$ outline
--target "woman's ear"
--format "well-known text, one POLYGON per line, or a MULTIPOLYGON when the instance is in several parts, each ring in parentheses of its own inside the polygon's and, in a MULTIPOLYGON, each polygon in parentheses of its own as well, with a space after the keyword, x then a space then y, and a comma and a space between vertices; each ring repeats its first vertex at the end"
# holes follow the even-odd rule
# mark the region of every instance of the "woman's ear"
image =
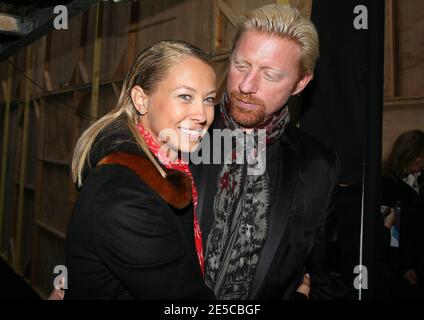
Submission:
POLYGON ((131 98, 134 106, 141 116, 148 112, 147 107, 147 100, 148 98, 144 91, 141 87, 136 85, 131 90, 131 98))

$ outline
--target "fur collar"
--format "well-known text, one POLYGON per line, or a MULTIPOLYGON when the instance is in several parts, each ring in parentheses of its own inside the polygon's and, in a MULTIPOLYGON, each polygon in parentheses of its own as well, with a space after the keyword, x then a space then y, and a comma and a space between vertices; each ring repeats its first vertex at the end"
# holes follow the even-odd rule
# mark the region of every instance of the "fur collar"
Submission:
POLYGON ((130 169, 144 182, 160 196, 165 201, 176 209, 182 209, 188 206, 192 202, 191 185, 191 180, 187 175, 179 171, 165 169, 167 175, 164 179, 152 162, 145 156, 130 153, 120 152, 116 152, 108 155, 101 160, 97 165, 105 165, 116 164, 125 166, 130 169))

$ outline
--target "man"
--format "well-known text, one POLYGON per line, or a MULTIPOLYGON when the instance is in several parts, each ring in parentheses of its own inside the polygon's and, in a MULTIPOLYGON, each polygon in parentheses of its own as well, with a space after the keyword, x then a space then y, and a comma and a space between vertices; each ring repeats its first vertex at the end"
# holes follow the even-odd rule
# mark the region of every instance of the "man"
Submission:
MULTIPOLYGON (((336 154, 290 123, 287 102, 290 96, 299 94, 313 78, 313 71, 318 54, 318 36, 312 22, 290 6, 266 5, 242 16, 240 26, 234 42, 229 64, 226 91, 218 108, 214 129, 243 130, 247 133, 254 133, 261 129, 266 129, 266 170, 258 175, 245 174, 252 165, 248 163, 238 163, 234 160, 229 164, 193 166, 193 172, 200 195, 198 207, 205 248, 206 284, 215 291, 217 299, 291 299, 302 282, 304 274, 309 273, 311 277, 311 287, 310 298, 336 298, 345 295, 345 289, 337 277, 330 277, 325 265, 326 243, 330 234, 327 228, 333 200, 333 192, 337 184, 339 168, 336 154)), ((213 141, 212 148, 217 147, 220 141, 213 141)))

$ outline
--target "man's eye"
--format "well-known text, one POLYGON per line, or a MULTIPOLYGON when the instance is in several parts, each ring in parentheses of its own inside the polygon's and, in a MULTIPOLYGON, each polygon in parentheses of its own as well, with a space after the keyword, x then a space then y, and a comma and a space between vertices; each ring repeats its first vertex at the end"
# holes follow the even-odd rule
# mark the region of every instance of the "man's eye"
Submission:
POLYGON ((185 101, 187 102, 191 100, 191 96, 187 94, 180 94, 179 97, 185 101))
POLYGON ((276 82, 274 81, 278 81, 278 78, 276 76, 271 74, 265 73, 264 76, 266 80, 276 82))
POLYGON ((238 69, 240 71, 245 71, 249 68, 245 65, 235 64, 236 69, 238 69))

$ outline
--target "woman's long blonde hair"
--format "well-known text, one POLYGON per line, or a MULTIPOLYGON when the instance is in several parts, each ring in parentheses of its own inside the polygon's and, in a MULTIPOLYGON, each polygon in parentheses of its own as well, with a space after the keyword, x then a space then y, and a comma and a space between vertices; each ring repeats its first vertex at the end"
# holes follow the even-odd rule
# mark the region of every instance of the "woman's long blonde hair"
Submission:
POLYGON ((200 49, 188 43, 181 41, 169 40, 156 42, 141 52, 132 65, 124 80, 119 99, 115 107, 108 113, 95 122, 82 134, 77 143, 74 151, 72 163, 72 176, 73 180, 78 186, 82 186, 82 176, 85 165, 91 166, 89 159, 90 152, 94 141, 101 131, 108 126, 119 120, 124 120, 134 137, 136 142, 160 171, 163 176, 167 175, 154 158, 144 140, 137 131, 136 125, 140 116, 132 102, 131 95, 132 88, 137 85, 141 87, 146 94, 151 94, 155 89, 156 84, 165 78, 170 67, 174 65, 185 57, 190 56, 197 58, 211 66, 211 63, 208 56, 200 49))

